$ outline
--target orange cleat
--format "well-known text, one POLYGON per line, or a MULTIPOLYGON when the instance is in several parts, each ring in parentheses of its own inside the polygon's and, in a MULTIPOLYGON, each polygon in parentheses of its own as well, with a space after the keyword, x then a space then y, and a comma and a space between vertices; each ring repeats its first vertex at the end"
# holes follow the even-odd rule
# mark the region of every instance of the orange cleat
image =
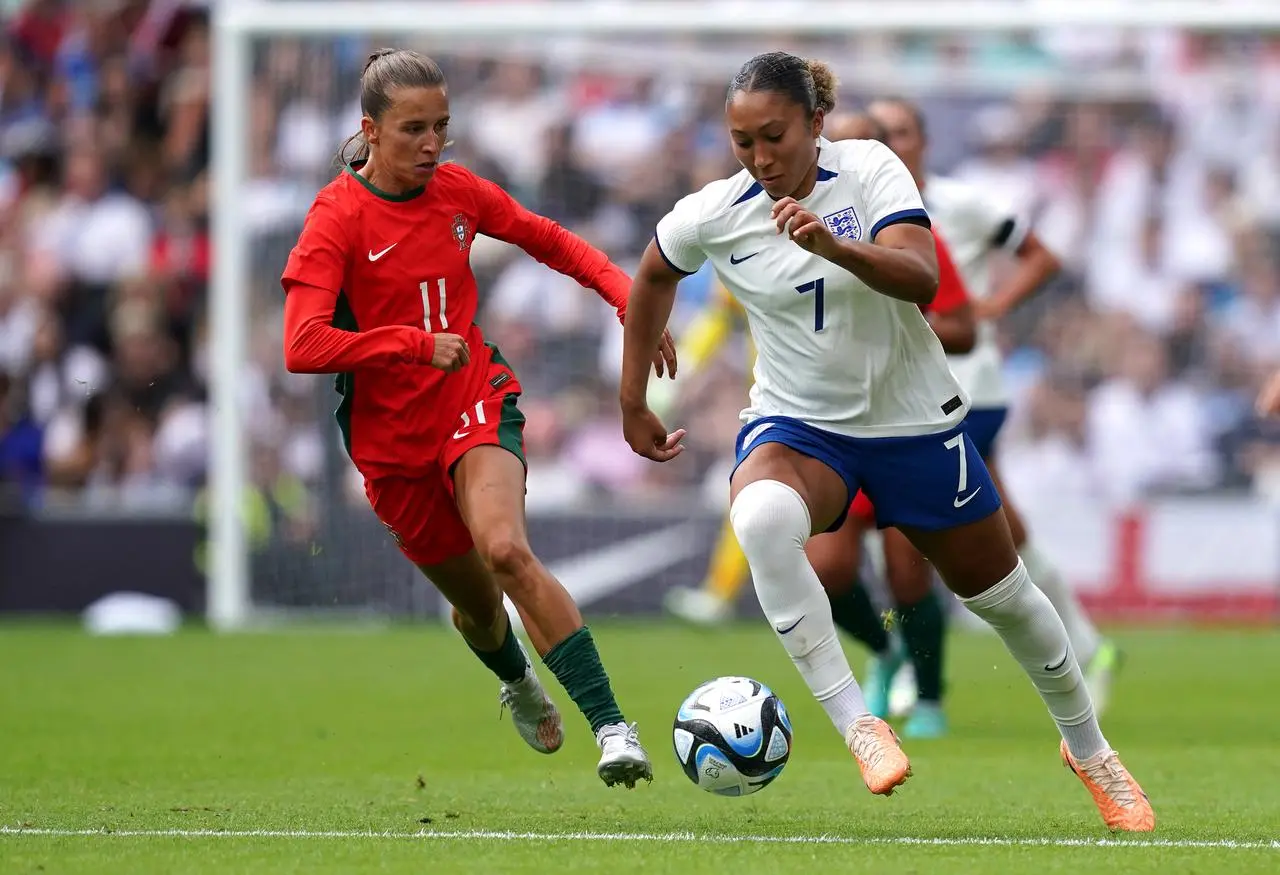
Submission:
POLYGON ((859 719, 847 730, 845 740, 850 751, 858 762, 864 783, 873 794, 888 796, 912 774, 909 760, 901 748, 896 733, 883 719, 868 715, 859 719))
POLYGON ((1064 740, 1060 747, 1063 763, 1079 777, 1091 794, 1106 825, 1113 831, 1138 832, 1149 832, 1155 829, 1155 814, 1146 794, 1120 761, 1115 751, 1105 750, 1084 761, 1077 761, 1070 753, 1064 740))

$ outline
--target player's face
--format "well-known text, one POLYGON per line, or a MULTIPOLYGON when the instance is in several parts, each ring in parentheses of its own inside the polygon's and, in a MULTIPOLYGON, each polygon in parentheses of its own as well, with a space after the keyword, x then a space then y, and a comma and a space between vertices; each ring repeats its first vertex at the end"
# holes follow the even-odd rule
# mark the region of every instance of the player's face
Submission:
POLYGON ((378 169, 405 190, 425 185, 434 175, 447 139, 447 128, 449 121, 449 106, 446 90, 442 87, 426 88, 399 88, 390 92, 390 106, 378 121, 365 117, 361 123, 365 136, 377 155, 378 169))
POLYGON ((879 101, 871 104, 868 113, 885 128, 887 135, 886 143, 898 156, 913 174, 918 175, 923 163, 924 142, 918 125, 911 111, 897 102, 889 101, 879 101))
POLYGON ((807 195, 813 183, 817 158, 816 138, 821 131, 823 114, 820 109, 813 118, 807 118, 804 107, 792 101, 784 94, 766 91, 754 92, 739 91, 734 94, 726 109, 726 118, 735 157, 773 198, 807 195))

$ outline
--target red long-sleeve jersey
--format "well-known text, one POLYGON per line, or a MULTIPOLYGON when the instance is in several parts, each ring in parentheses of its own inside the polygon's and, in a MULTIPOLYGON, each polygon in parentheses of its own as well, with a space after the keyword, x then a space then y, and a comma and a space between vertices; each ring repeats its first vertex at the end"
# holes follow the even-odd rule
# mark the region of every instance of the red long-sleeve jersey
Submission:
POLYGON ((336 388, 343 397, 336 414, 350 455, 365 477, 414 476, 426 470, 483 380, 490 353, 475 319, 479 297, 468 254, 475 234, 482 234, 517 245, 537 260, 589 287, 624 314, 631 279, 601 252, 552 221, 528 211, 497 186, 456 165, 442 165, 424 189, 393 196, 374 188, 350 166, 317 194, 281 279, 286 294, 284 352, 286 367, 293 372, 338 374, 336 388), (467 341, 472 364, 449 374, 429 366, 435 347, 433 333, 459 334, 467 341))

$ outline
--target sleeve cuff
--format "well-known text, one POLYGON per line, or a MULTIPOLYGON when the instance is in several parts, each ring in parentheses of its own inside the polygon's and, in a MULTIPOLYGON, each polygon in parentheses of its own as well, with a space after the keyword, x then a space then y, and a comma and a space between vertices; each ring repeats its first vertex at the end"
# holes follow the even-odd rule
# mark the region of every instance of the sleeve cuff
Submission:
POLYGON ((684 276, 690 276, 697 272, 684 269, 675 264, 669 256, 665 252, 659 239, 655 233, 653 240, 657 250, 667 265, 674 271, 684 276))
POLYGON ((905 223, 918 225, 925 228, 931 228, 931 222, 926 211, 922 209, 914 208, 895 212, 883 217, 873 225, 868 239, 873 241, 880 232, 885 228, 895 224, 905 223))

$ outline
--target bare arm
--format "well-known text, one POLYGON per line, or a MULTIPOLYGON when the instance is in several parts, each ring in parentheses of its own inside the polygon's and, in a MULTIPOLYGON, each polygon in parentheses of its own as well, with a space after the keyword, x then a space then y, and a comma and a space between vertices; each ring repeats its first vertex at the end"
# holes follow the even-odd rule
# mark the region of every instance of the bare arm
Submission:
POLYGON ((1044 284, 1061 270, 1062 265, 1057 256, 1045 246, 1033 232, 1028 232, 1016 252, 1016 267, 1005 283, 982 304, 982 317, 995 320, 1014 310, 1039 290, 1044 284))
POLYGON ((649 372, 654 350, 663 335, 675 301, 678 284, 683 277, 668 265, 658 250, 656 243, 651 241, 645 251, 633 279, 628 300, 625 324, 620 399, 623 409, 637 410, 645 407, 649 372))
POLYGON ((873 243, 841 240, 839 253, 829 260, 852 273, 876 291, 887 296, 919 305, 928 305, 934 300, 938 286, 938 269, 933 239, 929 230, 918 225, 899 223, 883 229, 873 243))

